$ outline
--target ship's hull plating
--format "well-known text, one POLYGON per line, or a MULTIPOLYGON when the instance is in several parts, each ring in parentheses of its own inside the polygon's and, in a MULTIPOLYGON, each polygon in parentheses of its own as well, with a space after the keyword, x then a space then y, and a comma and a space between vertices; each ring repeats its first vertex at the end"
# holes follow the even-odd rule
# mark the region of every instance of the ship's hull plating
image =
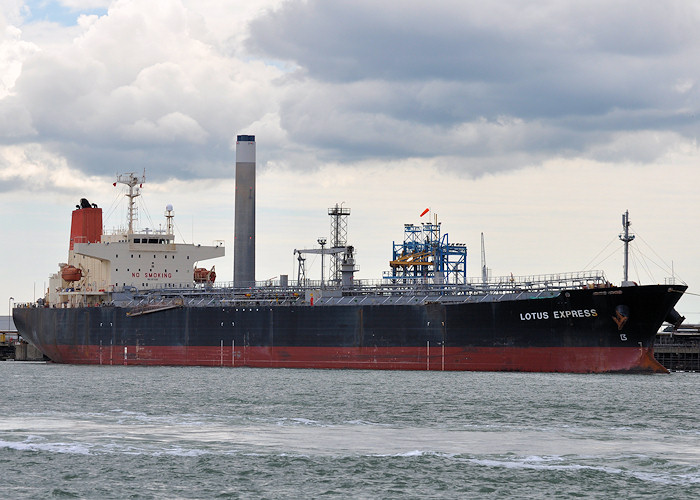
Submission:
POLYGON ((655 285, 621 288, 569 290, 554 297, 492 301, 452 303, 439 302, 413 305, 365 305, 307 306, 251 305, 173 308, 148 314, 129 316, 129 309, 120 307, 48 308, 16 308, 13 317, 20 333, 55 362, 115 365, 171 365, 436 370, 575 372, 667 372, 653 357, 653 340, 660 325, 686 288, 655 285))

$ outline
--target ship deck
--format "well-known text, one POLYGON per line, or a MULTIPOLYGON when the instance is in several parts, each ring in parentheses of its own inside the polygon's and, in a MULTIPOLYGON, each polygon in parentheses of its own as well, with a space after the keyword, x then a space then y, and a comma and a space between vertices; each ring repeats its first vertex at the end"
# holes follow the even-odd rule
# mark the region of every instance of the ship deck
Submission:
POLYGON ((236 287, 231 283, 212 284, 190 287, 155 289, 126 295, 123 300, 115 301, 120 305, 147 311, 154 308, 154 304, 166 307, 175 303, 192 307, 204 307, 218 305, 230 306, 261 305, 329 306, 358 305, 411 305, 431 303, 450 304, 454 303, 497 302, 508 300, 522 300, 555 297, 564 290, 581 289, 612 288, 602 271, 581 272, 530 276, 512 276, 493 279, 486 282, 472 281, 465 283, 449 283, 439 284, 405 278, 378 281, 358 280, 350 286, 308 280, 304 283, 282 284, 278 282, 260 282, 254 287, 236 287))

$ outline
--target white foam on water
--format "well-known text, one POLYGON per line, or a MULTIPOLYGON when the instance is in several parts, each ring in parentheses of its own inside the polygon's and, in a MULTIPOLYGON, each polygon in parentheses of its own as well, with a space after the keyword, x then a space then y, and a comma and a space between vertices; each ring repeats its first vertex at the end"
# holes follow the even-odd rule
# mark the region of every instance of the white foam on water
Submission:
POLYGON ((454 458, 456 454, 440 452, 432 450, 413 450, 411 451, 398 453, 384 454, 369 454, 368 456, 378 457, 382 458, 387 457, 416 457, 429 456, 450 458, 454 458))
POLYGON ((211 451, 207 450, 199 449, 190 449, 176 448, 162 452, 158 452, 154 453, 155 456, 166 455, 172 456, 189 457, 197 457, 211 454, 211 451))
POLYGON ((349 420, 342 423, 345 424, 355 426, 381 427, 390 427, 390 424, 374 422, 365 420, 349 420))
POLYGON ((304 418, 286 418, 281 420, 284 422, 290 422, 295 424, 310 425, 314 426, 321 425, 318 421, 304 418))
MULTIPOLYGON (((530 456, 523 458, 510 460, 481 458, 469 458, 465 461, 483 466, 517 469, 564 471, 572 471, 587 470, 601 472, 612 475, 624 475, 633 477, 642 481, 662 484, 675 485, 683 484, 687 485, 700 483, 700 472, 693 474, 681 474, 643 471, 607 466, 600 466, 575 463, 563 463, 555 464, 550 462, 568 462, 583 458, 587 460, 593 459, 604 460, 610 460, 610 457, 551 457, 530 456)), ((631 457, 618 457, 620 459, 631 457)))
POLYGON ((87 455, 90 455, 92 446, 81 443, 49 442, 44 442, 26 441, 22 442, 4 441, 0 441, 0 448, 12 449, 19 451, 44 452, 87 455))
POLYGON ((419 456, 432 455, 436 454, 434 452, 418 450, 415 450, 395 455, 396 456, 402 456, 406 457, 419 456))

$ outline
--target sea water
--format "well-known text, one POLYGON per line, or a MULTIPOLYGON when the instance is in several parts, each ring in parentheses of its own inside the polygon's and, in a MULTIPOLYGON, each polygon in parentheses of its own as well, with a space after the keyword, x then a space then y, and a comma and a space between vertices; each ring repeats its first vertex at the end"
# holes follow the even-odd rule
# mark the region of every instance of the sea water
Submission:
POLYGON ((1 498, 273 498, 473 498, 496 497, 537 498, 700 498, 700 374, 642 375, 586 375, 518 373, 439 372, 91 366, 4 362, 0 364, 2 388, 0 411, 0 494, 1 498))

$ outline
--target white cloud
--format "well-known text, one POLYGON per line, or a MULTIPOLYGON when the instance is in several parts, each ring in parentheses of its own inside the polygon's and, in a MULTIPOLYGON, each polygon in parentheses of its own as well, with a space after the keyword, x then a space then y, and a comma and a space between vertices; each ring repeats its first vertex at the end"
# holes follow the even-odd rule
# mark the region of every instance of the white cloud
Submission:
POLYGON ((9 25, 16 25, 21 22, 22 14, 26 9, 24 0, 0 0, 0 29, 3 30, 9 25))
POLYGON ((14 26, 8 25, 4 27, 4 35, 0 44, 0 100, 10 94, 18 77, 21 73, 22 65, 26 58, 38 51, 40 49, 34 44, 27 42, 21 40, 21 30, 14 26))
POLYGON ((688 78, 679 78, 673 87, 676 92, 684 94, 692 90, 696 85, 695 80, 688 78))
POLYGON ((94 177, 87 176, 83 173, 69 166, 66 159, 47 150, 40 144, 30 143, 20 146, 8 146, 0 147, 0 191, 14 191, 24 193, 51 193, 52 198, 56 192, 62 197, 67 194, 71 195, 81 191, 95 191, 97 184, 94 177))
POLYGON ((112 2, 112 0, 58 0, 58 3, 67 7, 74 10, 84 10, 102 8, 107 8, 112 2))
MULTIPOLYGON (((219 35, 212 36, 202 15, 178 1, 147 3, 123 0, 112 3, 106 16, 80 17, 78 25, 62 30, 74 34, 71 40, 65 40, 61 34, 20 60, 13 58, 15 70, 14 100, 0 103, 0 131, 6 137, 23 138, 34 141, 52 141, 71 162, 85 171, 104 169, 105 164, 96 165, 93 160, 106 149, 121 150, 120 156, 133 154, 132 163, 143 155, 137 148, 171 144, 178 145, 171 151, 162 151, 163 163, 173 165, 183 173, 193 169, 181 162, 186 158, 209 155, 209 163, 225 161, 231 154, 228 145, 238 128, 254 122, 275 110, 274 79, 281 74, 279 69, 255 60, 242 60, 229 57, 219 43, 219 35), (196 145, 197 150, 185 152, 186 145, 196 145)), ((157 178, 160 168, 156 165, 152 174, 157 178)))
POLYGON ((133 142, 154 143, 158 144, 180 142, 196 144, 201 144, 205 142, 207 134, 205 130, 192 118, 179 112, 174 112, 161 117, 155 122, 143 119, 141 119, 131 125, 123 126, 121 130, 125 138, 133 142))

